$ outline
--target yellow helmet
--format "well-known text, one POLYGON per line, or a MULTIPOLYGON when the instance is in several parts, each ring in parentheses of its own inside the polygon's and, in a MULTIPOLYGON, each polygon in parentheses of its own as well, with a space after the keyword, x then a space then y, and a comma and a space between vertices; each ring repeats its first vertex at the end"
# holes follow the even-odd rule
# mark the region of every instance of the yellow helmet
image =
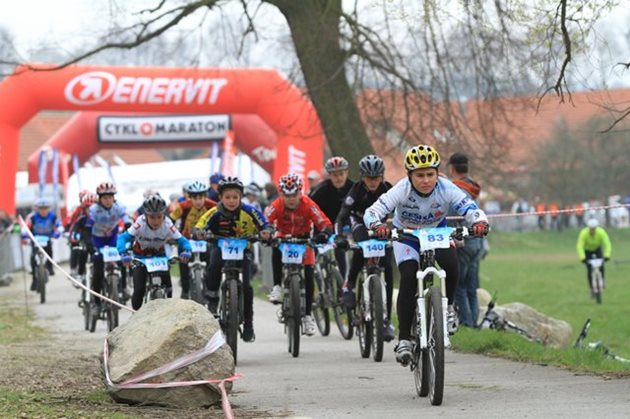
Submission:
POLYGON ((433 147, 426 145, 417 145, 408 150, 405 156, 405 168, 409 171, 422 168, 438 168, 441 162, 439 154, 433 147))

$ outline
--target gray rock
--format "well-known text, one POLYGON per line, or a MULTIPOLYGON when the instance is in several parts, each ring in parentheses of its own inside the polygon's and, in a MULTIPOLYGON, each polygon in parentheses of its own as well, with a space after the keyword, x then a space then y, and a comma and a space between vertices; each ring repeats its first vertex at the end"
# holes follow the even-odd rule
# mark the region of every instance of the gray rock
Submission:
POLYGON ((531 335, 541 340, 545 346, 554 347, 568 347, 571 343, 572 329, 569 323, 565 321, 556 319, 543 314, 528 306, 522 303, 515 302, 494 307, 500 316, 525 330, 531 335))
MULTIPOLYGON (((116 328, 108 335, 109 347, 109 372, 112 382, 120 383, 164 365, 180 357, 194 352, 204 347, 220 328, 216 319, 201 305, 190 300, 174 299, 157 299, 146 304, 125 323, 116 328)), ((212 384, 154 389, 116 389, 108 387, 107 391, 115 401, 133 404, 155 404, 173 407, 195 408, 209 406, 220 402, 221 397, 218 385, 212 384)), ((144 382, 158 382, 189 381, 227 378, 234 374, 234 360, 229 346, 225 343, 216 351, 195 363, 150 379, 144 382)), ((231 391, 231 382, 226 382, 226 391, 231 391)))

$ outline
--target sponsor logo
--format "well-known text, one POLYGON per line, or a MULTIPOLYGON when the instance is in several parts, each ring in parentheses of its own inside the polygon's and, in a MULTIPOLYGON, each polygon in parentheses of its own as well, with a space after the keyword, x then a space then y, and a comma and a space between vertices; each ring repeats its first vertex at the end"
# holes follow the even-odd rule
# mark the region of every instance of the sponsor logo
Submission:
POLYGON ((98 126, 99 142, 136 142, 159 141, 186 141, 209 140, 220 140, 225 138, 230 126, 230 117, 226 115, 205 115, 201 116, 179 116, 114 117, 103 116, 98 119, 98 126))
POLYGON ((276 150, 267 148, 263 146, 258 146, 252 151, 252 155, 260 162, 265 163, 276 159, 277 154, 276 150))
POLYGON ((297 174, 303 177, 305 173, 306 157, 306 152, 297 148, 293 145, 289 145, 288 150, 288 172, 292 172, 297 174))
POLYGON ((67 84, 64 91, 66 99, 71 103, 84 106, 97 104, 110 99, 113 103, 136 104, 153 104, 157 105, 180 104, 215 104, 221 91, 229 82, 224 78, 186 78, 150 77, 134 77, 128 76, 118 77, 106 71, 93 71, 76 76, 67 84))

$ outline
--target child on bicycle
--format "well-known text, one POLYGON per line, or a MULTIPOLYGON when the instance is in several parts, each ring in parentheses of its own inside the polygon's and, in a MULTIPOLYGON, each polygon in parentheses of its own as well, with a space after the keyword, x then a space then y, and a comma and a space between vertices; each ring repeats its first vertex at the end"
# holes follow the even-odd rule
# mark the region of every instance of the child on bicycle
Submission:
MULTIPOLYGON (((355 240, 367 240, 367 231, 363 222, 364 211, 377 200, 379 196, 391 189, 392 185, 383 178, 385 167, 383 160, 375 155, 367 155, 359 161, 361 180, 353 185, 344 200, 335 224, 337 233, 341 232, 344 226, 350 223, 355 240)), ((387 248, 385 257, 380 258, 379 265, 383 267, 386 285, 387 305, 387 318, 385 322, 384 339, 390 341, 394 339, 394 329, 390 322, 392 306, 393 286, 393 270, 391 262, 392 255, 391 249, 387 248)), ((354 307, 355 301, 354 288, 357 277, 364 264, 364 258, 361 251, 356 251, 353 255, 346 281, 343 287, 343 297, 345 305, 350 308, 354 307)), ((344 238, 337 242, 343 246, 344 238)))
MULTIPOLYGON (((591 218, 587 220, 586 227, 581 230, 578 236, 576 247, 578 257, 582 263, 586 264, 587 270, 587 282, 592 297, 591 282, 591 275, 592 267, 588 262, 589 259, 598 258, 603 258, 605 262, 610 260, 612 249, 611 243, 608 235, 604 228, 599 226, 599 221, 595 218, 591 218)), ((602 278, 605 277, 604 272, 604 263, 601 268, 602 278)))
MULTIPOLYGON (((318 233, 314 237, 314 242, 325 243, 332 232, 332 223, 315 202, 308 197, 302 194, 303 180, 296 174, 290 173, 281 177, 279 183, 280 197, 275 200, 266 208, 265 213, 270 224, 275 225, 278 237, 290 235, 295 238, 309 238, 314 226, 318 233)), ((312 336, 315 332, 316 326, 311 313, 314 289, 314 274, 313 265, 315 261, 313 249, 309 248, 304 256, 305 296, 305 316, 303 320, 303 332, 308 336, 312 336)), ((274 285, 269 295, 270 302, 277 304, 282 303, 282 290, 281 286, 282 274, 282 256, 279 249, 274 248, 272 252, 272 264, 274 285)))
MULTIPOLYGON (((181 219, 180 226, 181 233, 187 238, 191 239, 192 230, 202 215, 210 209, 216 206, 217 203, 207 197, 208 186, 200 181, 194 181, 186 184, 185 189, 189 198, 182 202, 176 204, 174 210, 170 212, 170 217, 174 222, 181 219)), ((182 288, 181 298, 185 299, 189 299, 190 281, 190 269, 188 263, 179 263, 182 288)), ((200 255, 202 261, 208 262, 208 254, 204 253, 200 255)))
MULTIPOLYGON (((244 185, 238 178, 229 176, 218 181, 217 191, 220 202, 201 216, 195 227, 198 231, 206 231, 218 236, 234 238, 251 236, 259 232, 262 240, 268 240, 270 236, 268 223, 263 214, 250 205, 242 203, 244 185)), ((244 307, 244 323, 242 337, 245 342, 253 342, 255 338, 253 323, 253 289, 250 283, 251 271, 251 246, 246 252, 242 264, 244 307)), ((219 297, 219 289, 221 278, 221 271, 224 265, 222 258, 221 249, 217 246, 212 246, 208 268, 206 285, 208 292, 208 309, 216 316, 219 297)))
MULTIPOLYGON (((60 237, 61 224, 54 212, 50 211, 51 207, 50 202, 45 198, 40 198, 34 203, 35 211, 31 212, 26 218, 26 224, 34 236, 45 236, 56 239, 60 237)), ((35 277, 36 273, 35 265, 37 252, 35 243, 33 241, 30 263, 31 263, 32 277, 31 290, 36 290, 35 277)), ((53 256, 51 239, 43 248, 46 253, 52 258, 53 256)), ((47 260, 46 267, 50 276, 55 275, 54 270, 51 262, 47 260)), ((24 233, 22 236, 23 243, 28 244, 28 236, 24 233)))
MULTIPOLYGON (((405 166, 408 176, 397 183, 392 189, 380 196, 376 202, 366 210, 364 217, 365 225, 376 232, 378 238, 388 238, 390 230, 382 220, 390 212, 394 212, 393 226, 398 228, 446 227, 446 214, 452 209, 464 217, 467 224, 471 225, 472 235, 481 236, 488 234, 489 227, 486 215, 467 195, 449 180, 439 175, 440 156, 433 147, 426 145, 418 145, 408 150, 405 157, 405 166)), ((416 274, 419 264, 419 244, 417 240, 408 239, 394 242, 393 247, 401 278, 397 304, 397 310, 399 321, 399 343, 396 347, 396 360, 404 365, 408 364, 412 357, 411 328, 413 318, 417 288, 416 274)), ((458 277, 458 262, 455 248, 437 249, 435 253, 436 262, 446 271, 446 292, 448 301, 447 318, 447 326, 449 334, 454 334, 457 329, 457 315, 453 307, 453 303, 458 277)))
MULTIPOLYGON (((169 240, 176 240, 180 252, 179 257, 181 262, 186 263, 191 255, 191 247, 188 241, 175 227, 170 219, 166 217, 167 203, 158 193, 147 197, 143 203, 143 213, 117 240, 117 248, 122 257, 123 264, 127 266, 131 264, 133 257, 141 258, 145 257, 166 256, 165 246, 169 240), (131 244, 131 249, 133 256, 128 255, 128 244, 131 244)), ((142 305, 146 287, 147 271, 145 265, 139 264, 132 268, 134 288, 132 299, 132 308, 137 311, 142 305)), ((162 279, 166 287, 167 298, 172 298, 172 285, 170 272, 166 271, 162 279)))
POLYGON ((82 195, 80 205, 77 209, 82 209, 67 228, 71 250, 70 262, 71 266, 71 276, 80 278, 85 285, 85 281, 86 267, 88 255, 92 250, 92 246, 89 240, 89 233, 87 230, 86 223, 89 217, 89 208, 98 201, 98 196, 94 193, 89 192, 82 195), (81 253, 75 247, 83 244, 84 249, 81 253))

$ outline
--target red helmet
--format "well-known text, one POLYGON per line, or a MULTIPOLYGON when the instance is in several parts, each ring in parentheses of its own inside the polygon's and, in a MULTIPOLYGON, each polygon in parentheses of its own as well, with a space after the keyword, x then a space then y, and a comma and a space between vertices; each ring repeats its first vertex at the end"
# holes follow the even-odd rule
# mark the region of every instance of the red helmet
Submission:
POLYGON ((302 190, 303 183, 301 177, 294 173, 288 173, 280 178, 279 183, 279 187, 280 191, 284 194, 290 194, 288 195, 294 194, 302 190))
POLYGON ((98 195, 94 193, 86 193, 81 199, 81 205, 85 207, 89 207, 90 206, 98 201, 98 195))
POLYGON ((90 193, 90 191, 85 189, 83 190, 81 190, 78 195, 80 203, 82 200, 85 195, 90 193))
POLYGON ((101 195, 111 194, 112 195, 117 193, 117 189, 115 185, 113 183, 109 182, 104 182, 100 184, 99 184, 96 189, 96 193, 100 196, 101 195))
POLYGON ((343 157, 336 156, 328 159, 325 164, 325 170, 329 173, 344 170, 348 170, 349 166, 349 162, 343 157))

